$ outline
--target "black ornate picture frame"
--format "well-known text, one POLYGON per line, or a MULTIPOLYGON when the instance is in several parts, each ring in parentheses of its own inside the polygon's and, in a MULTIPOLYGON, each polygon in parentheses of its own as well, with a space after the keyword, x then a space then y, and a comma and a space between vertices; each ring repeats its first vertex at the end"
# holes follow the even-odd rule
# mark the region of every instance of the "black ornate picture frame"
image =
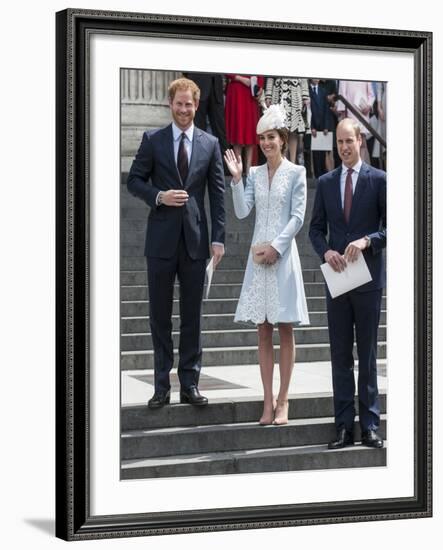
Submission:
POLYGON ((70 9, 57 13, 56 58, 57 78, 56 103, 56 331, 56 536, 66 540, 137 536, 257 528, 429 517, 432 513, 432 245, 431 101, 432 85, 432 33, 424 32, 233 20, 70 9), (91 161, 90 138, 90 40, 95 34, 134 37, 160 37, 338 49, 410 53, 414 61, 414 394, 412 406, 414 410, 414 491, 413 496, 360 500, 238 507, 95 516, 91 513, 90 418, 91 343, 90 338, 90 173, 91 161))

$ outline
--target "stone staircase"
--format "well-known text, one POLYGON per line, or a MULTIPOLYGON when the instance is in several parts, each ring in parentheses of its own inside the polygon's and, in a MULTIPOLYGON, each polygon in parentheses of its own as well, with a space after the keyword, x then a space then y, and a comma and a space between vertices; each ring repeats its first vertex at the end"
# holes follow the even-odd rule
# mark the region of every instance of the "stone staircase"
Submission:
MULTIPOLYGON (((382 466, 386 464, 386 448, 379 450, 369 449, 357 444, 342 450, 325 452, 325 445, 334 436, 333 409, 331 396, 312 395, 290 400, 289 424, 277 427, 258 425, 257 420, 261 414, 262 404, 261 400, 216 400, 201 411, 186 405, 174 405, 152 412, 146 406, 128 407, 122 409, 121 474, 122 479, 243 473, 371 466, 382 466)), ((380 433, 385 439, 386 433, 386 423, 383 415, 380 433)), ((356 438, 361 436, 356 422, 355 430, 356 438)), ((385 409, 385 395, 381 404, 385 409)))
MULTIPOLYGON (((376 450, 364 448, 359 445, 339 451, 325 452, 325 445, 334 434, 332 396, 311 394, 304 397, 290 400, 290 421, 288 425, 263 427, 257 424, 262 405, 260 396, 234 399, 211 399, 210 405, 202 410, 185 405, 175 404, 157 411, 149 411, 145 405, 123 405, 121 420, 122 479, 220 474, 327 468, 377 466, 386 464, 386 449, 376 450)), ((253 212, 246 220, 238 220, 233 213, 231 192, 228 186, 226 193, 226 254, 214 275, 209 300, 204 300, 202 331, 203 359, 202 379, 211 372, 211 367, 237 366, 241 370, 257 364, 257 330, 249 326, 232 322, 239 295, 254 223, 253 212)), ((152 382, 153 372, 153 355, 149 321, 149 307, 147 290, 146 263, 143 252, 148 207, 127 193, 126 186, 122 184, 121 200, 121 370, 135 375, 143 375, 152 382)), ((318 259, 312 250, 307 234, 306 222, 297 239, 302 267, 311 326, 294 328, 296 347, 296 363, 330 361, 324 285, 318 259)), ((386 358, 386 313, 384 297, 379 333, 378 358, 386 358)), ((175 350, 178 346, 179 308, 178 287, 175 291, 173 310, 173 337, 175 350)), ((311 212, 314 190, 311 181, 308 190, 307 221, 311 212)), ((385 419, 380 434, 385 438, 385 419)), ((385 394, 381 402, 385 413, 385 394)), ((273 338, 278 345, 278 330, 273 338)))

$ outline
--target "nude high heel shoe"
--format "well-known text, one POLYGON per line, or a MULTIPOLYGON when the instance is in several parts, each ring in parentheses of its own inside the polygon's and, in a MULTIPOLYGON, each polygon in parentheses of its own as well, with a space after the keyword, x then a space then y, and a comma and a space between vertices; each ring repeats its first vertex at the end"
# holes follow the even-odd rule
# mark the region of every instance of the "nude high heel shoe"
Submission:
POLYGON ((283 401, 277 401, 277 403, 273 425, 283 425, 288 423, 288 416, 289 402, 287 399, 283 401))
POLYGON ((263 411, 262 417, 260 418, 259 423, 261 425, 270 425, 272 424, 274 419, 274 415, 276 408, 277 404, 276 400, 273 400, 272 413, 266 416, 265 409, 263 411))

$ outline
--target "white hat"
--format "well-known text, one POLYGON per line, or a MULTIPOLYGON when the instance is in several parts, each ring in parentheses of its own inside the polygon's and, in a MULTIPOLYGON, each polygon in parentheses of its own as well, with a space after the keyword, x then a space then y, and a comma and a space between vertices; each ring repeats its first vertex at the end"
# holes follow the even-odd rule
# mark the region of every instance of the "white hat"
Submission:
POLYGON ((264 113, 258 122, 256 130, 256 134, 262 134, 267 131, 271 130, 276 129, 286 128, 285 119, 286 121, 286 113, 283 104, 274 104, 265 109, 264 113))

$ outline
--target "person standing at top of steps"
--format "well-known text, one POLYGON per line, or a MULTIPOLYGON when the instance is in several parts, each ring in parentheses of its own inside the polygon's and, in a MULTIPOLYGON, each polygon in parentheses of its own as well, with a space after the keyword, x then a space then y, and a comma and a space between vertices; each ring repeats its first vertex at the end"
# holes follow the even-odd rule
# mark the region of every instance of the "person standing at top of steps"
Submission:
POLYGON ((382 290, 385 285, 385 269, 382 251, 386 246, 386 173, 362 162, 360 155, 362 141, 359 124, 347 117, 337 124, 336 135, 338 152, 342 162, 341 166, 319 178, 314 202, 309 234, 314 249, 323 261, 327 262, 336 272, 342 272, 349 262, 353 262, 363 253, 372 278, 370 282, 333 299, 326 287, 326 295, 331 356, 336 430, 336 438, 327 445, 332 450, 354 444, 354 420, 355 416, 354 397, 355 390, 353 349, 355 328, 358 358, 358 381, 359 419, 362 435, 361 440, 364 445, 377 448, 383 447, 383 441, 377 433, 380 422, 380 410, 377 380, 377 337, 382 297, 382 290))
POLYGON ((306 171, 304 167, 295 165, 284 157, 288 142, 288 131, 285 125, 286 114, 282 105, 273 105, 267 109, 258 122, 256 130, 266 163, 250 169, 244 189, 242 181, 242 160, 231 149, 225 153, 225 162, 233 177, 231 185, 235 212, 238 218, 245 218, 255 205, 256 215, 253 237, 241 292, 234 321, 252 321, 258 328, 259 363, 264 392, 264 408, 259 423, 280 425, 288 423, 288 390, 295 359, 293 324, 309 324, 309 319, 299 256, 294 237, 303 225, 306 203, 306 171), (280 340, 280 388, 276 401, 273 392, 274 349, 272 340, 274 325, 278 325, 280 340))
POLYGON ((151 207, 146 231, 145 254, 147 258, 150 322, 154 352, 154 370, 155 392, 147 404, 152 409, 161 407, 170 402, 170 372, 173 366, 172 313, 174 283, 177 275, 180 287, 180 330, 178 376, 180 381, 180 402, 206 406, 208 399, 199 393, 198 386, 202 358, 201 337, 201 311, 206 263, 209 256, 208 225, 204 205, 205 194, 208 189, 212 225, 211 244, 214 267, 219 263, 224 253, 225 223, 224 193, 225 189, 222 159, 218 139, 193 125, 194 117, 199 104, 200 90, 193 80, 182 78, 171 82, 168 91, 172 123, 163 128, 145 133, 129 173, 127 184, 129 192, 143 200, 151 207))

